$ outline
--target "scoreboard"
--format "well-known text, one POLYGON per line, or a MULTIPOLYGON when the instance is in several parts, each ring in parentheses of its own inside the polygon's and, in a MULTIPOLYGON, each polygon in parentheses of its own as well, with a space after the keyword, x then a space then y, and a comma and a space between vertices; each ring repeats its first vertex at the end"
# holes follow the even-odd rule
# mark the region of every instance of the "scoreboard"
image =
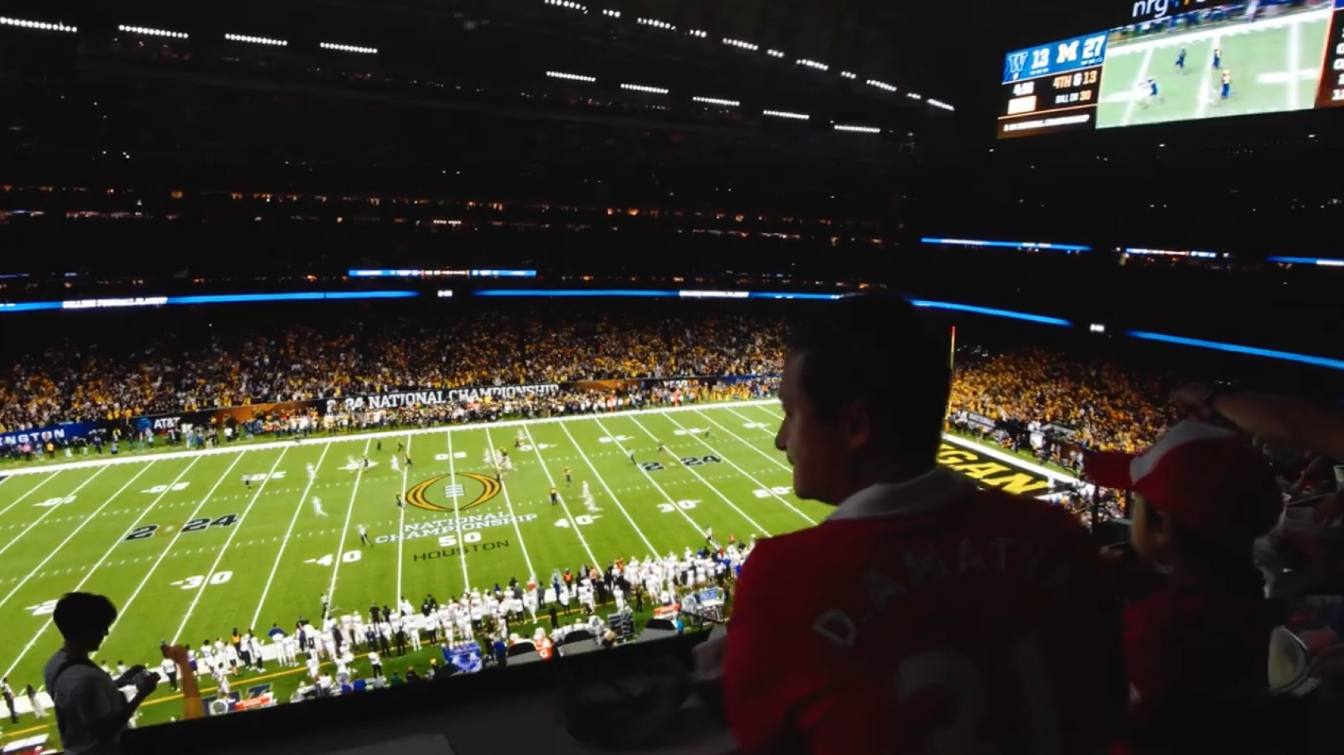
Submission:
POLYGON ((1290 3, 1265 0, 1237 0, 1233 2, 1135 3, 1134 19, 1152 12, 1160 13, 1120 27, 1009 52, 1004 59, 997 124, 999 139, 1075 130, 1088 130, 1344 106, 1344 0, 1296 0, 1290 3), (1170 7, 1182 10, 1167 16, 1170 7))
POLYGON ((1039 132, 1093 127, 1108 36, 1103 32, 1012 52, 1006 56, 1003 79, 1003 110, 999 125, 999 137, 1021 136, 1039 132))

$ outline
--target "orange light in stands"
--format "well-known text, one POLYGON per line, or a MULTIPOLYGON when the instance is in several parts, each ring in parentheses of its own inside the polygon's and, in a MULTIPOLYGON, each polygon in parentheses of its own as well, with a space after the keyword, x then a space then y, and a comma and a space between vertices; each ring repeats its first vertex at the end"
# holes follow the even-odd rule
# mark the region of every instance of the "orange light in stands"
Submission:
POLYGON ((629 208, 627 211, 627 215, 632 217, 636 217, 640 214, 640 210, 637 208, 629 208))
POLYGON ((173 199, 178 200, 182 199, 184 195, 182 190, 177 189, 170 191, 170 197, 173 199))

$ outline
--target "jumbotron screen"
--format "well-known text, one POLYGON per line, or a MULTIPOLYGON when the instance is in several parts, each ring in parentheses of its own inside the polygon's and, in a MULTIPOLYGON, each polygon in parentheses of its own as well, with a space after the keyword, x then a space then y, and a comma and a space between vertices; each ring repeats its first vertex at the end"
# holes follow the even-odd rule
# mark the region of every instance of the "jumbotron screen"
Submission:
POLYGON ((1344 102, 1344 0, 1255 0, 1217 4, 1194 0, 1134 0, 1133 17, 1146 19, 1113 29, 1010 52, 1005 58, 998 137, 1007 138, 1071 130, 1087 130, 1342 106, 1344 102))

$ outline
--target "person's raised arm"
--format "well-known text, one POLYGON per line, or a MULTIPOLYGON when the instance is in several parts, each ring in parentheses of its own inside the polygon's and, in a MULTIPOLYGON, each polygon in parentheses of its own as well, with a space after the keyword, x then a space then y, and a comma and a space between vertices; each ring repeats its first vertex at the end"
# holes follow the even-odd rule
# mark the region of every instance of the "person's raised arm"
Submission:
POLYGON ((1203 384, 1190 384, 1176 391, 1172 398, 1176 405, 1205 419, 1221 415, 1245 432, 1286 443, 1298 449, 1321 454, 1336 459, 1344 459, 1344 413, 1297 398, 1240 391, 1222 392, 1211 386, 1203 384))
POLYGON ((180 688, 184 699, 183 719, 189 719, 201 718, 204 714, 203 703, 201 699, 195 674, 191 667, 185 646, 174 645, 161 647, 163 655, 177 665, 180 688))

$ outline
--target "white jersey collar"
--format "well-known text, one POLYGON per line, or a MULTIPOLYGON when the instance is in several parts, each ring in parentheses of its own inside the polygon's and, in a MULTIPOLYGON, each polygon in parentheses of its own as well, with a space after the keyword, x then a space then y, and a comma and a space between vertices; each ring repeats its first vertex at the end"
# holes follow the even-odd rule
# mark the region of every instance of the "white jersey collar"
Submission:
POLYGON ((878 483, 857 491, 841 502, 826 521, 857 520, 926 512, 943 507, 974 492, 974 483, 962 476, 939 467, 917 477, 898 483, 878 483))

